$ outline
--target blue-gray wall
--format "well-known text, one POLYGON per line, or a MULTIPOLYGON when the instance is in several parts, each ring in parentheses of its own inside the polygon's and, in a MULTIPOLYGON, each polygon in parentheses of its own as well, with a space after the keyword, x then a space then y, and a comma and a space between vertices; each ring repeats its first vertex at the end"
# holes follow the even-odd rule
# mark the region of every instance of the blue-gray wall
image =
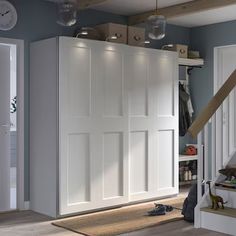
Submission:
POLYGON ((191 48, 194 49, 199 50, 202 58, 206 61, 202 69, 194 69, 191 78, 191 92, 193 99, 193 103, 196 111, 195 115, 199 113, 204 107, 208 102, 213 95, 213 87, 214 81, 213 75, 214 57, 214 47, 228 45, 232 44, 236 44, 236 21, 232 21, 228 22, 209 25, 207 26, 192 28, 190 32, 190 36, 191 48))
POLYGON ((189 45, 190 43, 190 30, 189 28, 181 27, 173 25, 167 25, 166 30, 166 35, 164 39, 160 40, 151 40, 151 44, 148 46, 151 48, 162 49, 160 48, 164 45, 171 44, 184 44, 189 45))
MULTIPOLYGON (((207 104, 213 95, 213 89, 214 79, 213 75, 214 65, 214 47, 228 45, 232 44, 236 44, 236 21, 231 21, 229 22, 221 23, 205 26, 192 28, 190 31, 190 49, 200 51, 200 55, 205 61, 204 66, 200 69, 196 68, 191 72, 190 83, 190 91, 195 112, 193 113, 195 118, 200 112, 207 104)), ((180 151, 183 150, 184 143, 193 143, 197 140, 192 140, 189 135, 185 135, 187 136, 180 138, 180 151)))
POLYGON ((212 97, 214 92, 214 47, 228 45, 232 44, 236 44, 236 21, 231 21, 229 22, 221 23, 204 26, 200 27, 192 28, 190 32, 190 44, 192 49, 200 51, 201 58, 204 58, 205 62, 204 66, 200 69, 194 69, 190 81, 190 89, 193 101, 195 112, 194 116, 196 117, 199 113, 207 104, 212 97))
MULTIPOLYGON (((57 17, 55 4, 42 0, 10 0, 16 8, 18 13, 18 22, 14 29, 5 32, 0 30, 0 37, 16 38, 25 40, 25 135, 26 133, 25 140, 25 200, 29 200, 29 134, 28 136, 29 130, 29 46, 30 42, 59 35, 68 36, 73 36, 76 28, 83 26, 91 26, 98 24, 109 22, 125 24, 128 22, 126 17, 103 12, 92 10, 86 10, 79 12, 78 23, 76 26, 68 28, 57 25, 56 20, 57 17)), ((152 47, 159 48, 163 45, 169 43, 181 43, 190 44, 190 30, 183 27, 168 25, 166 38, 160 41, 152 43, 152 47)))

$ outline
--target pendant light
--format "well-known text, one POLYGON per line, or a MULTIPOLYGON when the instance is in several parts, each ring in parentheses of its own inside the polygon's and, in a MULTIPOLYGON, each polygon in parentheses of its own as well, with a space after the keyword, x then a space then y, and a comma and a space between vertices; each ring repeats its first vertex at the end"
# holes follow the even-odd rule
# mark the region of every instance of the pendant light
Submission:
POLYGON ((63 26, 71 26, 75 24, 76 24, 77 20, 77 8, 75 2, 71 1, 67 0, 69 1, 63 1, 58 3, 58 18, 57 23, 63 26))
POLYGON ((156 13, 153 15, 149 16, 146 23, 147 23, 147 27, 148 37, 154 40, 159 40, 164 38, 165 37, 166 25, 166 20, 164 16, 162 15, 158 15, 158 0, 156 0, 156 13))

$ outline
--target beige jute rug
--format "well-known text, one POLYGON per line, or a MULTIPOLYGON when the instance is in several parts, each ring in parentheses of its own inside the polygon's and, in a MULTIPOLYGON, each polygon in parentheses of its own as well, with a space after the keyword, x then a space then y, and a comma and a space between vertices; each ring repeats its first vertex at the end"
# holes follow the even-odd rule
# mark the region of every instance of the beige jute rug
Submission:
MULTIPOLYGON (((146 212, 152 210, 154 206, 153 201, 148 203, 138 204, 136 205, 123 207, 121 208, 95 213, 79 216, 67 218, 62 220, 58 220, 52 223, 53 225, 61 227, 74 232, 89 236, 110 236, 117 235, 134 231, 174 221, 183 219, 183 217, 180 210, 175 209, 171 212, 166 213, 166 215, 158 216, 148 216, 146 212)), ((167 200, 155 201, 155 202, 168 205, 171 205, 178 208, 182 208, 184 198, 177 198, 172 200, 167 200)))

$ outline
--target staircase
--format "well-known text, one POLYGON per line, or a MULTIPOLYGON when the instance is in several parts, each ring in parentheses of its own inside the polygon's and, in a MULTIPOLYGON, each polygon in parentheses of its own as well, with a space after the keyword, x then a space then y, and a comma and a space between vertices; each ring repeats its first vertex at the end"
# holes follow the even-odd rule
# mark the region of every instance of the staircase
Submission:
POLYGON ((223 102, 228 99, 229 99, 230 93, 236 85, 236 70, 235 70, 197 118, 189 129, 189 132, 193 138, 197 137, 198 147, 198 203, 195 209, 195 221, 194 223, 196 228, 203 228, 231 235, 236 235, 236 189, 232 189, 216 186, 214 185, 225 178, 217 172, 218 170, 224 168, 231 163, 236 163, 236 136, 235 132, 236 122, 236 111, 234 114, 234 120, 228 119, 227 127, 226 124, 223 109, 223 102), (217 210, 211 209, 211 204, 208 187, 205 183, 209 180, 212 180, 211 189, 214 194, 219 195, 228 203, 225 205, 225 209, 219 209, 217 210), (204 193, 202 192, 202 185, 204 185, 204 193), (234 140, 232 142, 232 136, 234 140))
POLYGON ((209 205, 212 205, 211 204, 208 198, 207 200, 207 206, 202 205, 198 206, 200 207, 200 223, 199 227, 205 228, 207 229, 232 235, 236 235, 236 189, 231 189, 219 187, 214 187, 215 193, 220 196, 222 196, 224 200, 228 201, 228 202, 225 207, 225 209, 221 209, 215 210, 210 208, 209 205))

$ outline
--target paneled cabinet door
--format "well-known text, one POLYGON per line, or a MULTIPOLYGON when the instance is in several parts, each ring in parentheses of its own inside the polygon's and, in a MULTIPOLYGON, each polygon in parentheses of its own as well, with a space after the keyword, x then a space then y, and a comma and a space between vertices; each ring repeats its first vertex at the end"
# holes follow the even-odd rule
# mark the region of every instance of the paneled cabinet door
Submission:
POLYGON ((74 39, 62 38, 59 43, 60 47, 59 75, 60 99, 60 175, 60 197, 59 202, 61 215, 68 214, 125 203, 128 201, 127 180, 127 153, 128 127, 126 94, 124 89, 123 62, 123 51, 119 47, 107 48, 105 43, 100 42, 80 41, 74 39))
POLYGON ((153 126, 153 131, 152 135, 157 154, 155 159, 157 160, 155 169, 151 170, 155 175, 157 182, 153 188, 157 191, 157 195, 160 197, 176 194, 178 193, 178 141, 178 72, 177 55, 172 53, 159 51, 159 56, 154 54, 150 54, 150 94, 150 99, 151 115, 157 124, 153 126))
POLYGON ((95 63, 93 70, 95 80, 94 85, 95 96, 96 100, 94 102, 95 126, 97 138, 96 157, 98 162, 94 170, 95 178, 99 177, 99 181, 97 181, 97 189, 96 191, 98 195, 95 201, 99 200, 101 203, 101 207, 107 207, 115 205, 123 204, 128 202, 128 171, 127 167, 128 157, 128 130, 127 97, 126 87, 124 79, 124 53, 125 49, 123 45, 116 44, 111 45, 104 43, 98 43, 93 46, 96 53, 92 55, 95 63))
POLYGON ((130 178, 129 191, 130 201, 140 200, 174 194, 178 192, 177 186, 178 168, 177 156, 178 152, 178 102, 177 79, 177 58, 175 54, 167 52, 163 52, 155 50, 152 52, 140 49, 136 51, 128 50, 125 60, 125 77, 128 81, 129 115, 130 124, 129 137, 130 142, 129 157, 129 174, 130 178))

